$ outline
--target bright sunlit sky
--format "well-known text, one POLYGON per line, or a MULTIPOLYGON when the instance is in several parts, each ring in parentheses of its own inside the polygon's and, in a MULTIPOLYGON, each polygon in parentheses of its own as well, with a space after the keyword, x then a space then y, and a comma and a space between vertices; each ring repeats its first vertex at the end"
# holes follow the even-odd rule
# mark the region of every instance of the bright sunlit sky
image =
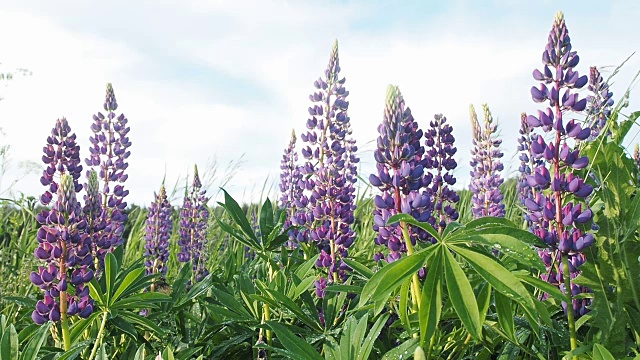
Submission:
MULTIPOLYGON (((194 162, 204 167, 215 157, 223 170, 229 162, 244 156, 244 162, 226 189, 245 202, 258 195, 267 176, 271 185, 278 180, 280 158, 294 128, 298 134, 304 129, 313 81, 325 72, 333 39, 339 39, 341 74, 347 78, 352 126, 361 151, 362 175, 366 178, 373 168, 372 147, 382 115, 387 84, 399 84, 407 104, 423 129, 435 113, 443 113, 453 126, 458 147, 456 175, 461 186, 468 185, 471 136, 467 107, 488 102, 502 132, 506 174, 517 170, 515 151, 520 112, 537 110, 530 96, 532 70, 541 65, 541 57, 556 11, 563 9, 573 46, 580 56, 579 72, 587 75, 589 66, 601 66, 605 77, 635 51, 640 50, 640 1, 446 1, 204 1, 180 0, 99 2, 85 1, 41 1, 3 0, 0 9, 0 73, 27 67, 33 75, 16 78, 0 87, 0 126, 5 134, 0 141, 11 146, 11 167, 3 174, 2 189, 25 172, 20 162, 39 162, 46 137, 58 117, 66 116, 77 135, 85 159, 92 114, 102 110, 106 82, 112 81, 120 109, 129 118, 132 144, 127 188, 131 191, 128 201, 142 205, 148 204, 165 176, 170 185, 190 172, 194 162)), ((634 55, 616 77, 612 88, 617 101, 640 68, 640 54, 634 55)), ((12 190, 38 196, 43 190, 38 180, 41 170, 20 180, 12 190)), ((640 109, 640 88, 635 88, 626 113, 640 109)), ((637 142, 635 127, 626 141, 629 145, 637 142)))

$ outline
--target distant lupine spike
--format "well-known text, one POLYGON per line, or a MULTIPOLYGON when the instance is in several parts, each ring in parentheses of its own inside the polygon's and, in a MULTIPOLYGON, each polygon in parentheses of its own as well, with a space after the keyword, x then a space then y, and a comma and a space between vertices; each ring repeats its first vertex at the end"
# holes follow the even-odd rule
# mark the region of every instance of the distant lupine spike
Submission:
POLYGON ((636 165, 638 169, 638 181, 640 184, 640 146, 637 144, 636 144, 634 149, 634 153, 633 155, 636 165))
POLYGON ((441 114, 437 114, 431 122, 428 130, 424 132, 425 140, 425 163, 424 168, 429 170, 427 191, 431 199, 431 214, 429 221, 437 231, 441 233, 449 222, 458 220, 459 215, 454 206, 460 199, 459 195, 450 187, 457 183, 452 171, 458 166, 453 157, 458 150, 454 145, 455 139, 452 133, 453 129, 450 125, 446 123, 446 118, 441 114))
POLYGON ((497 126, 494 122, 487 104, 483 104, 484 120, 484 126, 482 127, 477 118, 473 105, 470 106, 471 118, 473 133, 473 146, 471 151, 472 157, 470 164, 473 170, 471 172, 471 181, 469 188, 472 194, 472 214, 475 219, 488 216, 500 217, 504 217, 505 213, 505 206, 502 201, 504 197, 501 192, 500 187, 504 181, 499 172, 503 170, 503 165, 500 160, 503 154, 500 148, 501 140, 496 137, 497 126))
MULTIPOLYGON (((588 140, 592 140, 596 138, 604 128, 610 116, 614 102, 612 93, 609 88, 609 84, 605 81, 597 68, 594 66, 590 68, 590 74, 588 88, 591 94, 587 98, 587 112, 589 120, 589 126, 591 129, 591 135, 588 140)), ((612 134, 608 130, 607 135, 612 134)))
POLYGON ((178 257, 179 262, 192 262, 194 277, 192 283, 197 282, 209 274, 206 265, 206 248, 209 214, 209 210, 206 204, 210 200, 206 196, 206 190, 202 190, 202 184, 199 177, 197 166, 195 166, 192 186, 185 198, 180 213, 180 239, 178 243, 181 247, 178 257))
POLYGON ((36 218, 41 225, 37 233, 38 246, 34 253, 37 259, 45 262, 45 266, 40 266, 37 272, 31 272, 30 281, 44 291, 44 299, 37 302, 36 308, 32 313, 32 318, 35 323, 42 324, 49 320, 54 322, 61 321, 66 322, 68 317, 76 315, 86 319, 93 312, 93 301, 89 295, 89 287, 85 285, 93 278, 93 272, 90 268, 92 263, 91 246, 91 238, 85 233, 86 223, 76 196, 76 185, 74 177, 68 173, 62 173, 60 177, 60 182, 57 188, 57 196, 51 210, 43 210, 36 218))
MULTIPOLYGON (((524 200, 533 224, 533 230, 552 250, 542 256, 560 260, 563 266, 558 266, 558 262, 551 262, 558 268, 549 268, 548 273, 563 274, 564 282, 562 289, 570 286, 572 275, 568 273, 570 260, 594 243, 594 237, 590 232, 581 230, 583 224, 591 222, 593 214, 585 199, 593 192, 593 188, 573 172, 585 168, 590 160, 587 156, 580 156, 579 149, 572 149, 568 140, 585 140, 593 133, 589 127, 584 127, 573 119, 566 121, 571 113, 583 111, 587 105, 587 98, 581 99, 576 91, 587 84, 587 77, 579 75, 573 68, 579 63, 579 56, 572 48, 562 12, 556 16, 543 56, 544 69, 533 71, 533 78, 541 82, 539 87, 532 87, 531 96, 536 103, 549 103, 545 110, 538 110, 537 115, 527 115, 527 121, 530 126, 552 135, 548 143, 541 134, 531 144, 531 151, 534 159, 543 160, 527 178, 528 185, 539 189, 533 198, 524 200)), ((572 338, 575 338, 574 316, 581 316, 581 309, 574 307, 573 312, 567 312, 572 338)), ((572 272, 578 272, 578 266, 574 266, 572 272)))
MULTIPOLYGON (((390 85, 388 89, 383 121, 378 127, 377 147, 374 153, 377 172, 369 177, 370 183, 382 192, 374 197, 374 220, 373 229, 378 233, 375 244, 386 246, 389 250, 389 254, 386 258, 386 262, 392 262, 400 258, 402 253, 407 251, 407 243, 399 223, 386 225, 389 218, 394 215, 402 213, 410 215, 420 222, 425 222, 429 220, 431 199, 425 188, 430 183, 430 177, 426 176, 424 170, 426 161, 424 148, 421 144, 423 133, 419 128, 411 113, 410 107, 405 107, 404 99, 398 87, 390 85)), ((408 230, 412 246, 418 240, 427 241, 429 235, 424 231, 416 227, 409 227, 408 230)), ((376 260, 382 259, 381 255, 376 255, 376 260)))
MULTIPOLYGON (((96 171, 92 169, 88 171, 88 182, 85 186, 86 192, 84 196, 84 206, 83 211, 87 225, 85 231, 92 240, 92 254, 102 254, 103 257, 105 253, 111 246, 110 236, 105 232, 107 217, 106 209, 102 208, 102 195, 100 192, 100 186, 96 171)), ((98 256, 94 256, 94 268, 99 269, 98 256)))
POLYGON ((80 157, 80 148, 76 142, 76 133, 71 133, 71 129, 65 117, 56 120, 56 123, 46 141, 48 143, 43 148, 44 155, 42 157, 42 161, 47 165, 40 180, 42 185, 48 187, 47 191, 40 198, 42 204, 49 205, 55 193, 56 195, 59 184, 54 175, 67 174, 73 177, 74 186, 74 190, 79 193, 82 189, 82 185, 78 183, 82 171, 82 167, 80 157))
MULTIPOLYGON (((303 178, 301 168, 297 163, 298 159, 298 155, 295 148, 296 142, 295 131, 292 131, 291 138, 288 146, 285 150, 281 162, 280 189, 281 193, 280 202, 280 208, 286 211, 287 214, 284 226, 285 229, 291 227, 294 223, 296 214, 305 207, 299 208, 299 203, 305 189, 301 185, 303 178)), ((295 247, 297 242, 303 241, 303 234, 297 229, 293 229, 289 231, 289 239, 288 247, 292 248, 295 247)))
POLYGON ((145 265, 147 274, 166 274, 169 255, 169 240, 171 236, 173 228, 173 222, 171 217, 172 209, 167 196, 164 184, 160 188, 159 193, 155 194, 155 200, 152 202, 147 215, 145 237, 145 265))
POLYGON ((101 265, 106 252, 123 243, 122 235, 127 217, 125 211, 127 204, 124 199, 130 192, 124 188, 123 183, 127 180, 128 176, 125 172, 128 167, 129 149, 131 145, 128 135, 130 129, 127 125, 128 119, 122 114, 116 116, 115 111, 118 107, 112 85, 108 83, 107 87, 104 108, 106 115, 99 112, 93 116, 94 123, 90 126, 94 135, 89 138, 92 145, 89 149, 91 155, 84 161, 88 166, 99 167, 98 176, 102 184, 102 208, 106 210, 106 225, 104 231, 109 247, 101 248, 96 255, 101 265))
POLYGON ((320 78, 313 83, 318 91, 309 96, 314 105, 308 109, 311 118, 307 120, 307 132, 301 135, 301 139, 307 145, 300 150, 305 160, 301 170, 304 177, 298 185, 305 189, 305 193, 295 201, 295 206, 302 211, 297 211, 293 219, 294 225, 305 226, 306 230, 296 236, 302 241, 312 240, 318 247, 331 255, 328 281, 337 281, 339 277, 344 279, 346 266, 340 259, 347 256, 347 250, 353 242, 355 234, 352 228, 354 222, 355 198, 356 164, 359 160, 355 154, 357 148, 352 135, 347 112, 349 103, 346 99, 349 93, 344 86, 345 78, 339 78, 340 68, 338 54, 338 45, 336 40, 333 47, 329 62, 324 78, 320 78))
MULTIPOLYGON (((526 179, 532 174, 532 170, 544 164, 542 159, 537 159, 532 155, 531 148, 532 142, 537 140, 537 135, 532 132, 532 130, 527 121, 527 117, 526 113, 521 113, 521 126, 519 132, 520 136, 518 139, 518 148, 520 164, 519 171, 518 184, 519 200, 522 206, 526 209, 526 203, 527 199, 532 200, 534 199, 536 191, 540 190, 538 186, 531 186, 526 179)), ((533 225, 527 211, 525 211, 523 215, 528 229, 531 229, 533 225)))

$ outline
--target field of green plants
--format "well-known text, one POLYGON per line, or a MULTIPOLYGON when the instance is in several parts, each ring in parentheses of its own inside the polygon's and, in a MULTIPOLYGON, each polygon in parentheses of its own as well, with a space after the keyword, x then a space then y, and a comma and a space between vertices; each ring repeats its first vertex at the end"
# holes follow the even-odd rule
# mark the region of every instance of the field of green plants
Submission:
POLYGON ((520 124, 520 134, 502 133, 487 104, 469 110, 474 142, 470 154, 457 153, 456 130, 442 113, 430 118, 414 118, 399 86, 389 85, 377 127, 374 174, 361 173, 360 156, 348 113, 347 69, 341 70, 337 40, 330 50, 328 66, 313 83, 305 132, 293 135, 284 148, 277 196, 242 205, 223 187, 234 178, 224 178, 220 202, 213 202, 203 183, 211 169, 194 167, 183 195, 168 183, 159 185, 147 208, 127 205, 128 158, 135 157, 136 123, 119 112, 128 106, 108 83, 102 111, 86 122, 61 118, 52 123, 51 135, 42 140, 42 194, 1 200, 0 210, 0 360, 63 359, 565 359, 640 359, 640 151, 623 147, 640 113, 628 108, 631 91, 614 97, 609 87, 619 68, 605 78, 598 67, 587 68, 572 45, 563 13, 557 13, 546 41, 539 33, 541 60, 532 72, 531 87, 517 90, 528 93, 539 111, 510 120, 520 124), (501 146, 505 137, 518 138, 519 172, 510 178, 504 172, 503 155, 515 151, 501 146), (463 188, 456 180, 456 158, 471 162, 471 183, 463 188), (74 129, 85 126, 93 131, 89 141, 75 137, 74 129))

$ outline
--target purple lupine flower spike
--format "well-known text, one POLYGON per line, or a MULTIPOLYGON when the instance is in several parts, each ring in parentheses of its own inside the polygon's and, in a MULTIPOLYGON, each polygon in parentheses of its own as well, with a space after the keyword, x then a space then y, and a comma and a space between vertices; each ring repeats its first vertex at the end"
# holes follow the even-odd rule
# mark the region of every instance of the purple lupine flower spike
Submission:
POLYGON ((633 157, 639 172, 638 179, 639 184, 640 182, 640 147, 637 143, 634 148, 634 152, 633 157))
POLYGON ((77 183, 82 171, 82 167, 79 154, 80 148, 76 142, 76 134, 72 133, 66 118, 62 118, 57 120, 55 125, 47 139, 47 143, 43 150, 44 154, 41 159, 47 165, 40 180, 42 185, 49 187, 41 197, 41 201, 43 205, 49 205, 60 184, 54 177, 55 173, 63 174, 67 173, 73 178, 74 186, 74 190, 79 193, 82 189, 82 185, 77 183))
MULTIPOLYGON (((531 94, 534 101, 538 103, 549 103, 545 110, 538 110, 537 115, 527 115, 528 125, 551 135, 548 142, 540 134, 531 144, 532 157, 542 161, 527 178, 528 185, 539 189, 532 198, 525 200, 534 233, 538 236, 549 246, 550 250, 541 252, 542 259, 549 267, 546 277, 549 281, 559 286, 566 293, 575 291, 573 284, 567 292, 565 284, 571 283, 570 279, 579 273, 578 267, 584 260, 583 250, 594 243, 594 237, 590 232, 582 230, 580 224, 591 222, 593 214, 585 199, 593 192, 593 188, 573 172, 585 168, 588 164, 588 157, 580 155, 579 150, 572 147, 576 140, 585 140, 592 134, 592 130, 569 118, 572 113, 584 111, 587 105, 587 98, 581 98, 576 91, 587 84, 587 77, 579 75, 574 69, 579 61, 578 55, 572 48, 563 15, 560 11, 556 17, 543 56, 544 69, 533 71, 533 78, 541 82, 539 87, 532 87, 531 94), (567 263, 575 264, 568 268, 572 274, 566 274, 567 263), (550 281, 555 277, 556 281, 550 281)), ((573 313, 568 315, 571 325, 573 317, 582 315, 585 310, 574 303, 573 313)), ((589 291, 585 288, 578 288, 582 291, 589 291)))
MULTIPOLYGON (((297 165, 298 155, 295 149, 296 141, 295 131, 292 131, 291 138, 288 146, 285 150, 281 162, 280 189, 281 193, 280 202, 280 208, 286 211, 287 214, 284 226, 285 229, 295 225, 296 215, 300 210, 304 210, 304 206, 298 203, 302 197, 304 189, 301 185, 303 178, 301 166, 297 165)), ((289 238, 288 247, 292 248, 295 247, 297 242, 302 241, 301 232, 297 229, 293 229, 289 231, 289 238)))
POLYGON ((193 181, 191 188, 186 195, 180 213, 180 239, 178 243, 181 247, 178 257, 179 262, 191 262, 193 269, 193 275, 192 284, 201 280, 208 275, 208 271, 206 267, 206 248, 209 214, 209 210, 206 204, 209 199, 206 195, 206 190, 202 190, 202 184, 199 177, 197 166, 195 166, 193 181))
POLYGON ((171 236, 173 228, 173 222, 171 217, 172 209, 167 197, 165 186, 163 184, 160 189, 158 194, 155 195, 155 200, 150 206, 146 222, 145 243, 145 265, 147 274, 166 274, 169 255, 169 240, 171 236))
POLYGON ((113 247, 121 245, 124 241, 122 235, 127 217, 125 211, 127 204, 124 199, 130 192, 124 188, 123 183, 127 180, 128 176, 125 172, 128 167, 127 159, 130 155, 129 148, 131 144, 128 135, 130 129, 127 124, 128 120, 122 113, 117 117, 115 111, 118 107, 112 85, 108 83, 107 87, 104 108, 106 115, 99 112, 93 116, 94 123, 90 126, 94 135, 89 138, 92 145, 89 149, 91 154, 85 161, 88 166, 99 167, 98 176, 102 184, 102 207, 106 212, 104 235, 108 246, 100 249, 96 255, 102 265, 106 252, 112 251, 113 247))
POLYGON ((93 312, 93 301, 89 295, 89 288, 85 285, 93 278, 91 247, 91 239, 84 231, 87 224, 82 213, 81 207, 76 197, 76 185, 74 177, 68 173, 61 173, 57 190, 57 197, 50 211, 44 210, 37 216, 37 220, 41 225, 37 233, 38 246, 35 251, 36 258, 45 262, 44 266, 40 266, 38 271, 30 273, 30 281, 44 291, 44 299, 37 302, 36 308, 32 313, 32 318, 35 323, 42 324, 48 321, 65 321, 70 316, 77 315, 85 319, 93 312))
MULTIPOLYGON (((418 221, 425 222, 429 220, 431 199, 425 187, 429 185, 430 177, 426 176, 424 170, 426 161, 424 148, 421 144, 423 133, 419 128, 411 113, 410 107, 406 107, 402 94, 397 86, 390 85, 388 89, 383 121, 378 127, 377 147, 374 153, 377 171, 369 177, 370 183, 382 192, 374 197, 374 203, 375 207, 373 228, 377 233, 375 244, 386 246, 389 250, 389 254, 386 258, 386 262, 392 262, 400 258, 402 253, 408 251, 400 224, 385 225, 389 218, 394 215, 401 213, 409 214, 418 221)), ((410 240, 413 246, 418 239, 424 241, 428 240, 428 233, 416 227, 409 227, 410 240)), ((382 260, 379 254, 375 259, 382 260)))
POLYGON ((438 113, 430 123, 430 127, 425 133, 425 169, 430 170, 427 190, 431 198, 431 215, 428 221, 435 229, 441 233, 449 222, 458 220, 459 215, 454 206, 460 199, 459 195, 450 187, 456 183, 456 179, 453 175, 453 170, 458 166, 453 157, 458 149, 454 145, 455 139, 452 133, 453 129, 450 125, 446 123, 446 117, 438 113))
MULTIPOLYGON (((608 119, 611 115, 613 104, 614 104, 613 95, 609 88, 609 84, 604 80, 598 69, 595 66, 590 68, 590 74, 588 88, 591 93, 591 95, 587 97, 588 104, 586 109, 588 116, 588 123, 591 130, 591 135, 588 140, 594 140, 601 132, 604 128, 608 119)), ((608 130, 607 135, 608 136, 612 133, 608 130)))
POLYGON ((349 93, 344 86, 345 78, 339 78, 340 70, 338 52, 338 43, 335 41, 324 77, 314 82, 314 86, 318 91, 309 96, 314 105, 308 109, 311 118, 307 120, 307 132, 300 135, 306 146, 300 150, 305 160, 301 170, 303 177, 297 184, 306 191, 294 203, 297 209, 305 209, 296 212, 292 224, 307 227, 298 234, 297 238, 303 241, 312 240, 319 249, 331 255, 331 263, 328 267, 328 281, 333 282, 346 277, 346 264, 340 260, 348 255, 348 249, 354 241, 355 235, 353 230, 355 203, 356 164, 359 160, 356 155, 357 150, 350 126, 350 119, 347 112, 349 103, 346 99, 349 93))
POLYGON ((99 255, 103 257, 111 246, 110 238, 105 234, 105 230, 107 221, 107 212, 102 206, 102 195, 100 191, 100 187, 97 172, 92 169, 88 171, 88 182, 85 186, 86 192, 84 196, 84 204, 83 211, 87 225, 85 232, 92 240, 92 254, 94 254, 94 268, 99 270, 99 255))
POLYGON ((481 127, 472 104, 470 107, 471 118, 473 133, 473 147, 471 151, 472 157, 470 164, 473 169, 471 172, 471 181, 469 188, 472 194, 472 211, 474 219, 489 216, 500 217, 504 217, 505 213, 505 206, 502 201, 504 197, 501 192, 500 187, 504 181, 499 174, 503 169, 503 165, 500 160, 503 154, 500 148, 501 140, 496 138, 497 124, 493 123, 493 119, 488 107, 485 103, 483 106, 484 118, 484 127, 481 127))
MULTIPOLYGON (((537 140, 537 136, 533 132, 527 121, 527 117, 526 113, 521 113, 521 126, 519 132, 520 136, 518 139, 518 148, 520 164, 519 171, 518 184, 519 200, 522 206, 526 209, 527 201, 533 201, 536 193, 540 188, 537 186, 531 186, 527 180, 532 173, 532 169, 542 166, 544 162, 542 159, 536 159, 533 155, 531 150, 532 142, 537 140)), ((524 211, 523 215, 525 223, 528 229, 532 229, 532 223, 528 211, 524 211)))

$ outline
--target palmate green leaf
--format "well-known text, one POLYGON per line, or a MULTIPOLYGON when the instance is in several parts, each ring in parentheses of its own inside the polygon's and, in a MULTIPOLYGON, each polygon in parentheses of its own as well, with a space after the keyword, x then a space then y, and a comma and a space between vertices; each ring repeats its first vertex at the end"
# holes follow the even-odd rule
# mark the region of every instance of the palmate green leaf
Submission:
POLYGON ((480 323, 483 324, 485 321, 491 302, 492 287, 490 283, 485 283, 481 285, 481 287, 477 299, 478 302, 479 318, 480 323))
POLYGON ((268 303, 275 308, 283 306, 294 314, 295 314, 298 319, 314 329, 322 332, 322 328, 319 323, 309 316, 292 300, 290 298, 279 292, 271 289, 265 289, 265 291, 272 299, 260 296, 253 295, 255 298, 268 303))
POLYGON ((459 255, 463 257, 481 277, 491 284, 495 290, 503 294, 517 302, 526 308, 533 312, 535 308, 535 304, 531 295, 520 281, 512 273, 497 262, 493 258, 465 247, 452 245, 450 248, 459 255))
POLYGON ((400 213, 402 214, 397 214, 390 217, 387 221, 387 226, 399 222, 404 222, 418 227, 426 231, 431 235, 437 240, 440 241, 441 237, 439 233, 434 229, 432 225, 426 222, 419 222, 414 218, 410 215, 400 213))
POLYGON ((398 315, 401 322, 405 330, 408 334, 412 333, 411 328, 411 324, 409 318, 409 302, 410 282, 406 282, 402 284, 399 295, 400 297, 398 309, 399 314, 398 315))
POLYGON ((440 247, 436 252, 431 261, 427 269, 427 276, 422 287, 421 300, 419 308, 420 345, 425 348, 434 334, 441 317, 442 305, 442 290, 443 268, 443 251, 447 251, 445 247, 440 247))
POLYGON ((0 360, 18 360, 18 335, 15 328, 13 324, 9 324, 9 325, 4 331, 0 339, 0 360))
POLYGON ((144 360, 145 346, 143 343, 137 350, 135 356, 134 360, 144 360))
POLYGON ((92 323, 101 313, 95 311, 86 319, 81 319, 77 321, 72 325, 70 335, 72 344, 76 342, 80 337, 83 333, 87 327, 89 327, 92 323))
POLYGON ((140 326, 145 330, 151 331, 155 333, 159 337, 164 335, 165 331, 152 321, 146 318, 132 312, 128 311, 119 311, 118 316, 122 317, 126 321, 136 324, 140 326))
POLYGON ((111 302, 112 303, 116 302, 119 298, 136 280, 141 279, 144 275, 144 268, 137 268, 127 272, 127 273, 123 281, 119 285, 112 297, 111 302))
POLYGON ((567 301, 566 295, 559 290, 559 288, 547 282, 535 277, 525 274, 516 274, 515 276, 519 279, 539 289, 548 294, 552 297, 561 301, 567 301))
POLYGON ((479 313, 476 298, 468 279, 459 264, 447 249, 443 253, 443 265, 449 298, 455 311, 465 327, 472 337, 478 340, 481 340, 481 325, 479 319, 479 313))
POLYGON ((51 322, 47 322, 44 324, 39 326, 38 329, 22 351, 20 355, 20 360, 33 360, 37 358, 37 355, 45 341, 49 333, 49 330, 52 324, 51 322))
POLYGON ((261 248, 260 244, 255 240, 248 238, 243 237, 241 232, 235 229, 234 227, 218 218, 216 218, 217 223, 222 229, 224 231, 229 234, 234 238, 239 241, 244 245, 249 247, 252 249, 257 250, 261 248))
POLYGON ((364 287, 360 299, 359 306, 364 306, 367 301, 377 302, 388 298, 393 291, 406 281, 422 267, 429 256, 434 253, 437 246, 431 246, 425 249, 387 265, 374 274, 364 287))
MULTIPOLYGON (((389 317, 389 314, 385 314, 379 317, 373 325, 362 342, 362 345, 357 353, 356 360, 366 360, 370 358, 370 355, 376 340, 380 334, 387 321, 389 317)), ((363 324, 367 325, 366 320, 363 324)))
POLYGON ((240 228, 245 235, 254 243, 258 245, 257 248, 259 248, 259 242, 255 234, 251 225, 242 209, 236 201, 230 196, 226 190, 222 189, 224 194, 225 200, 224 204, 220 203, 227 211, 233 220, 240 228))
POLYGON ((136 340, 138 336, 138 333, 133 325, 119 317, 115 317, 111 319, 110 318, 110 323, 114 325, 117 328, 125 334, 129 335, 133 340, 136 340))
POLYGON ((276 336, 283 346, 290 352, 296 355, 296 359, 305 360, 322 360, 322 358, 315 349, 305 340, 295 335, 284 325, 273 321, 269 321, 265 324, 275 332, 276 336))

